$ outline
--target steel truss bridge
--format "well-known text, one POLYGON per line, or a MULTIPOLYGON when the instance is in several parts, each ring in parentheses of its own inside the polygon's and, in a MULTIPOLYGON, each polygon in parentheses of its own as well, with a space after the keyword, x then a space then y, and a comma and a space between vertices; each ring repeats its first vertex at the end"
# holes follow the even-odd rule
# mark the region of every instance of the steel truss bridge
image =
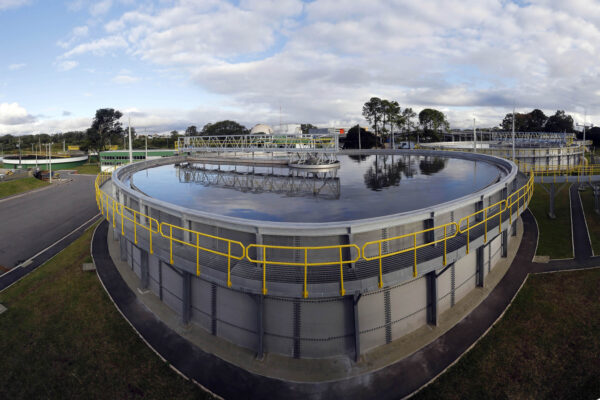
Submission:
POLYGON ((325 135, 235 135, 213 136, 201 136, 179 137, 178 142, 178 152, 191 154, 204 153, 286 153, 289 157, 289 164, 316 165, 324 165, 337 163, 337 154, 339 150, 339 139, 337 135, 329 134, 325 135))
MULTIPOLYGON (((558 142, 570 144, 576 139, 575 134, 571 133, 536 132, 515 132, 515 138, 520 144, 530 142, 558 142)), ((481 131, 477 130, 477 141, 512 141, 512 132, 506 131, 481 131)), ((473 131, 453 131, 444 134, 444 138, 449 138, 453 141, 458 140, 473 140, 473 131)))
POLYGON ((340 180, 336 176, 337 170, 314 171, 294 170, 291 174, 259 173, 248 171, 208 169, 195 164, 182 164, 177 170, 178 177, 181 182, 191 182, 201 184, 205 186, 214 186, 233 189, 243 192, 262 193, 267 192, 283 194, 292 197, 304 197, 313 196, 325 199, 338 199, 340 195, 340 180))

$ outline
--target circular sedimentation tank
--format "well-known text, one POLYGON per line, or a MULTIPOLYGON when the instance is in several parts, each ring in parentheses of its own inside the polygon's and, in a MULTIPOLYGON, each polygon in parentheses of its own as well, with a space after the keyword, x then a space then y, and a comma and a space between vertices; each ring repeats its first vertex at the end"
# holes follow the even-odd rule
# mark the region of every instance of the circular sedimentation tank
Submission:
MULTIPOLYGON (((517 164, 522 171, 549 171, 574 169, 584 164, 584 141, 568 141, 564 139, 556 139, 552 140, 544 139, 529 138, 515 140, 514 157, 517 164)), ((421 148, 446 151, 456 151, 480 153, 509 159, 513 159, 513 146, 511 140, 487 140, 474 142, 466 141, 425 143, 419 144, 421 148)))
POLYGON ((39 155, 37 156, 28 154, 20 157, 16 155, 3 156, 2 163, 4 168, 17 169, 35 168, 44 169, 49 169, 51 163, 51 165, 53 170, 59 170, 72 168, 86 163, 88 159, 88 155, 74 156, 54 156, 50 159, 45 156, 39 155))
POLYGON ((296 169, 279 161, 249 162, 248 158, 237 162, 182 156, 141 162, 116 169, 109 183, 98 186, 98 203, 121 243, 122 255, 140 278, 140 286, 148 288, 185 321, 194 323, 213 334, 242 347, 297 358, 317 358, 343 356, 353 358, 403 336, 434 320, 473 290, 505 255, 520 213, 524 211, 532 191, 532 181, 510 161, 487 155, 423 150, 348 151, 332 169, 296 169), (435 303, 435 315, 431 315, 431 303, 435 303))

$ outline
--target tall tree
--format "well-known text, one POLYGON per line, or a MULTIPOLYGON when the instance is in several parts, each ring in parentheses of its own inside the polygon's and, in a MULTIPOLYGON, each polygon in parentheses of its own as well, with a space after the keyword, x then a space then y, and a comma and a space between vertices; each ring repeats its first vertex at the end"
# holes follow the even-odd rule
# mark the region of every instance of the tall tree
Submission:
POLYGON ((373 97, 363 105, 362 114, 364 117, 371 125, 374 128, 375 134, 380 139, 380 125, 383 118, 383 111, 382 100, 377 97, 373 97))
POLYGON ((114 143, 120 143, 123 138, 123 130, 121 122, 119 120, 123 115, 120 111, 109 108, 97 110, 93 121, 91 127, 87 129, 86 133, 88 137, 88 148, 95 151, 104 151, 109 142, 114 143))
MULTIPOLYGON (((527 130, 529 123, 529 114, 515 113, 515 131, 519 132, 523 132, 527 130)), ((513 114, 511 113, 507 113, 500 125, 504 131, 512 131, 512 126, 513 114)))
POLYGON ((308 134, 311 128, 312 129, 316 129, 317 127, 309 123, 310 124, 301 124, 301 130, 302 134, 308 134))
POLYGON ((249 133, 248 129, 242 125, 234 121, 228 120, 223 120, 225 121, 220 121, 213 124, 207 123, 203 128, 201 134, 207 136, 230 135, 244 135, 249 133))
POLYGON ((434 109, 426 108, 421 111, 418 116, 419 118, 419 122, 425 135, 432 136, 435 140, 439 140, 441 132, 449 130, 449 125, 443 112, 434 109))
POLYGON ((359 148, 359 138, 360 136, 360 149, 370 149, 376 145, 377 139, 372 133, 361 127, 359 136, 358 126, 356 125, 349 129, 346 136, 344 143, 344 148, 352 148, 356 149, 359 148))
POLYGON ((418 115, 410 108, 405 108, 397 117, 394 122, 397 129, 401 132, 409 132, 415 128, 415 125, 413 119, 418 115))
POLYGON ((566 114, 564 110, 557 110, 555 114, 549 117, 546 122, 544 130, 548 132, 565 132, 570 133, 574 132, 574 122, 571 116, 566 114))
POLYGON ((198 134, 199 134, 196 126, 194 125, 187 127, 185 131, 185 136, 198 136, 198 134))
POLYGON ((386 122, 389 127, 389 134, 392 135, 393 133, 393 128, 395 125, 395 121, 399 118, 401 109, 397 101, 382 100, 382 112, 383 116, 382 125, 385 126, 386 122))
POLYGON ((531 132, 540 132, 544 130, 545 124, 548 118, 542 111, 538 109, 533 109, 529 114, 527 130, 531 132))

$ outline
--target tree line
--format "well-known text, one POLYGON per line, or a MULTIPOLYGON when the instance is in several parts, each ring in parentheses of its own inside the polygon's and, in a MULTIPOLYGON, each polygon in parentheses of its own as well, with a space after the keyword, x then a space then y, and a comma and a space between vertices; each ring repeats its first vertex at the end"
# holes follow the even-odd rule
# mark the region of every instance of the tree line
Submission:
MULTIPOLYGON (((349 129, 346 140, 346 147, 359 148, 358 140, 360 136, 362 148, 380 147, 393 136, 401 135, 405 140, 420 141, 443 141, 443 133, 450 130, 450 126, 444 113, 436 109, 426 108, 417 113, 410 107, 402 108, 397 101, 372 97, 362 106, 362 114, 373 130, 368 130, 357 125, 349 129)), ((120 120, 123 115, 120 111, 110 108, 97 109, 90 128, 83 131, 73 131, 51 135, 44 133, 33 135, 14 136, 9 134, 0 136, 0 148, 9 152, 18 148, 19 144, 24 151, 40 143, 63 143, 67 145, 78 145, 82 150, 103 151, 114 145, 125 148, 127 140, 128 127, 124 127, 120 120)), ((562 132, 575 133, 573 117, 558 109, 554 115, 547 116, 540 109, 535 109, 528 113, 514 113, 515 130, 522 132, 562 132)), ((188 136, 244 135, 249 133, 249 129, 235 121, 224 120, 213 123, 207 123, 200 129, 194 125, 188 126, 181 134, 188 136)), ((148 148, 173 148, 178 137, 183 136, 176 130, 172 130, 169 137, 157 136, 148 141, 148 148)), ((511 131, 513 123, 513 113, 507 113, 499 125, 502 130, 511 131)), ((137 136, 134 128, 131 129, 134 137, 133 148, 144 148, 146 139, 137 136)), ((307 133, 316 126, 309 123, 301 124, 302 133, 307 133)), ((589 138, 593 140, 600 134, 600 129, 595 128, 589 131, 589 138)))

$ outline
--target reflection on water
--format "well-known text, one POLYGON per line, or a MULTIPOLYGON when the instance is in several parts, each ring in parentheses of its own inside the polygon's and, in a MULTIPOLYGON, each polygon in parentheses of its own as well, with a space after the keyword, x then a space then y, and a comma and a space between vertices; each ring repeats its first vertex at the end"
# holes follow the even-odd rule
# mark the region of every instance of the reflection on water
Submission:
POLYGON ((329 222, 376 217, 425 208, 469 194, 490 184, 499 178, 500 172, 496 167, 485 162, 472 162, 466 160, 416 156, 368 155, 362 160, 353 159, 349 156, 339 156, 340 168, 335 172, 300 171, 283 166, 269 167, 196 164, 181 166, 167 165, 134 173, 133 180, 139 189, 150 196, 190 208, 228 216, 269 221, 304 222, 329 222))
POLYGON ((270 168, 251 166, 226 166, 195 163, 197 164, 184 164, 176 167, 179 181, 185 183, 196 183, 207 187, 212 186, 237 190, 244 193, 276 193, 291 197, 315 197, 334 200, 340 198, 340 182, 337 176, 337 168, 323 171, 298 169, 278 168, 270 168))

